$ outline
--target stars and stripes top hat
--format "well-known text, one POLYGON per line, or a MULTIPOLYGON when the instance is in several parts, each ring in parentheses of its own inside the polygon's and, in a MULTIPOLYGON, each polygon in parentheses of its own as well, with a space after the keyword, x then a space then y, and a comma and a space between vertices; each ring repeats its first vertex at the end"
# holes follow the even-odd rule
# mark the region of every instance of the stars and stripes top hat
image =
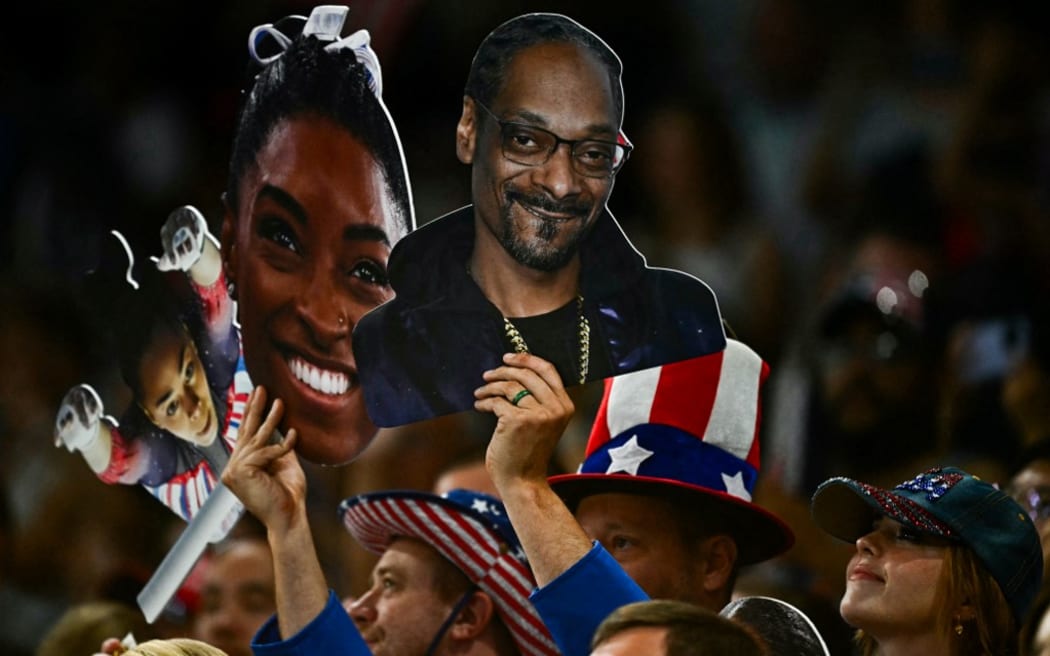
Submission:
POLYGON ((695 507, 698 522, 715 515, 723 519, 737 544, 739 564, 750 564, 776 556, 791 547, 795 538, 790 528, 773 514, 751 502, 759 467, 760 389, 770 369, 746 344, 730 339, 722 352, 630 373, 606 380, 604 396, 586 448, 586 458, 577 473, 551 477, 550 484, 573 510, 583 497, 601 493, 616 492, 685 498, 688 507, 695 507))
POLYGON ((560 654, 554 642, 528 597, 534 586, 534 580, 519 541, 515 534, 501 502, 493 496, 461 489, 450 491, 442 496, 416 491, 389 491, 359 495, 345 500, 340 504, 339 512, 344 525, 357 541, 373 553, 382 554, 396 537, 407 537, 417 539, 429 545, 464 573, 473 584, 493 598, 500 616, 523 656, 542 656, 560 654))
POLYGON ((1043 569, 1042 549, 1037 531, 1030 517, 1011 497, 991 484, 953 466, 929 470, 888 490, 843 477, 830 478, 818 487, 812 498, 811 513, 818 526, 831 535, 847 542, 853 542, 872 531, 873 521, 880 516, 888 517, 918 532, 943 538, 968 546, 998 584, 1019 623, 1023 621, 1040 588, 1043 569))

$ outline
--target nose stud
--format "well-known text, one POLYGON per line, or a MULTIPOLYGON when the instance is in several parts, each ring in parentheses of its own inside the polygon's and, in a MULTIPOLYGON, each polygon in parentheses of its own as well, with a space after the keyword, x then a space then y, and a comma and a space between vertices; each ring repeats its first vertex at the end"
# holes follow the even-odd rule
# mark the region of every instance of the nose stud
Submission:
POLYGON ((341 313, 337 318, 338 323, 340 326, 345 325, 346 321, 346 319, 341 313))

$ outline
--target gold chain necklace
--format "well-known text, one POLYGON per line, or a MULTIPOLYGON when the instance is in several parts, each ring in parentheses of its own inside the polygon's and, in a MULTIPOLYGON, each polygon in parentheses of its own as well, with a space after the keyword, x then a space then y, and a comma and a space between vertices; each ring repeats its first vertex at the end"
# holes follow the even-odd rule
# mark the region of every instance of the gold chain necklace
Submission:
MULTIPOLYGON (((579 384, 586 383, 589 365, 589 344, 590 326, 583 310, 583 296, 577 293, 576 300, 579 327, 578 332, 580 353, 579 358, 579 384)), ((510 341, 516 353, 525 353, 529 352, 528 346, 520 332, 507 317, 503 315, 505 334, 510 341)))

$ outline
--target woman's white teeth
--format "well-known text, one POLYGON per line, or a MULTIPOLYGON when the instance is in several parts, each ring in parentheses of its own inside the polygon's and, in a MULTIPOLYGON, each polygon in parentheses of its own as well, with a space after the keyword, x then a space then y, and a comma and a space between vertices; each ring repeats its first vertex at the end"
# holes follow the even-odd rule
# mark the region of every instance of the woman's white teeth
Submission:
POLYGON ((299 358, 295 357, 289 360, 290 368, 296 378, 313 389, 322 393, 336 395, 345 393, 349 387, 349 378, 345 373, 322 370, 299 358))

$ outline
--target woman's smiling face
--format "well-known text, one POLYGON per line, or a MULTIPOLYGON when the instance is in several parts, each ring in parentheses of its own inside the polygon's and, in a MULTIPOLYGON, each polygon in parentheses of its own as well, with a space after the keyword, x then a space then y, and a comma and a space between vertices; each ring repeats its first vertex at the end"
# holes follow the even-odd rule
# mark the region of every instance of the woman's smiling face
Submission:
POLYGON ((846 591, 840 603, 840 611, 844 620, 852 626, 862 629, 880 641, 909 635, 936 634, 937 620, 941 611, 936 602, 948 544, 946 540, 920 533, 894 520, 883 517, 876 520, 871 532, 857 539, 855 553, 848 566, 846 574, 846 591))
POLYGON ((362 315, 394 296, 386 276, 389 252, 403 231, 380 166, 361 142, 331 121, 309 115, 283 119, 274 128, 240 183, 237 216, 228 210, 223 229, 223 251, 229 279, 235 283, 245 362, 254 384, 266 386, 272 398, 282 398, 287 408, 281 429, 295 428, 300 436, 298 451, 309 461, 324 464, 342 464, 356 457, 377 432, 366 413, 351 345, 351 332, 362 315))

